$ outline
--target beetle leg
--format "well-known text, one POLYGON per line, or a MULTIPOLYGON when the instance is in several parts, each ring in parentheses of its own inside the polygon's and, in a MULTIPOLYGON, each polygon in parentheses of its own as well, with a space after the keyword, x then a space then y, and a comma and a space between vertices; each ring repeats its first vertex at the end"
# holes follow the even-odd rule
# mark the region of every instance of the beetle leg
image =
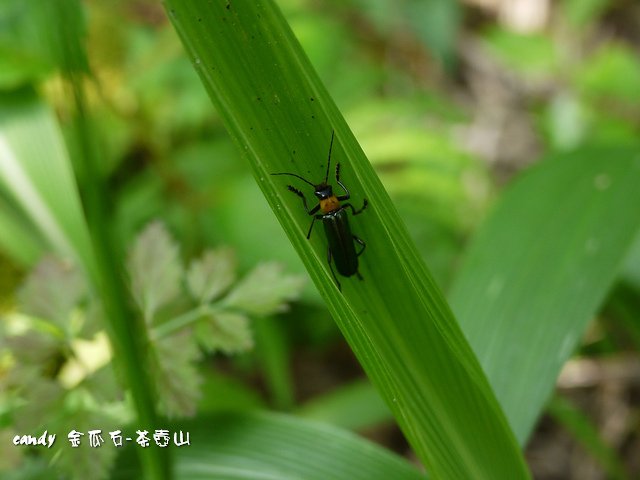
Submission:
POLYGON ((327 255, 328 262, 333 278, 336 283, 339 290, 340 292, 341 290, 341 285, 337 278, 333 269, 332 262, 332 257, 331 250, 328 246, 327 252, 328 256, 327 255))
POLYGON ((312 221, 306 238, 309 239, 310 239, 311 234, 316 218, 314 217, 312 221))
MULTIPOLYGON (((323 215, 315 215, 310 226, 307 236, 307 239, 310 239, 310 237, 315 221, 323 218, 323 215)), ((317 208, 314 208, 314 210, 312 210, 312 212, 317 211, 317 208)))
POLYGON ((342 208, 347 208, 347 207, 351 208, 352 214, 353 215, 357 215, 361 213, 362 213, 362 211, 366 209, 368 205, 368 200, 364 199, 363 205, 360 210, 355 210, 355 209, 352 204, 348 203, 344 204, 342 208))
POLYGON ((291 191, 302 199, 303 205, 307 213, 309 213, 309 210, 307 204, 306 199, 303 193, 299 190, 291 185, 286 186, 290 192, 291 191))
POLYGON ((339 162, 336 166, 336 181, 339 186, 344 190, 345 194, 346 195, 339 196, 338 199, 340 201, 344 201, 349 199, 350 197, 350 193, 348 189, 346 187, 340 180, 340 164, 339 162))
POLYGON ((288 190, 292 192, 301 198, 303 203, 304 208, 308 215, 315 215, 318 210, 319 210, 320 206, 319 204, 314 207, 310 210, 309 209, 307 205, 306 199, 303 193, 299 190, 291 185, 288 185, 288 190))
POLYGON ((358 237, 354 235, 353 234, 353 239, 354 241, 362 246, 362 249, 355 255, 359 257, 364 251, 366 248, 366 244, 363 240, 358 237))

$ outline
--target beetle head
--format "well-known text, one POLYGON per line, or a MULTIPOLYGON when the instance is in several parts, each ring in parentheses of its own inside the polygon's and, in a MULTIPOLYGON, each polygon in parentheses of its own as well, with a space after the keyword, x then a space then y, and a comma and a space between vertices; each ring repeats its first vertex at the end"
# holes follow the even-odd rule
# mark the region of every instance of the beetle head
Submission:
POLYGON ((319 200, 323 200, 333 196, 332 188, 331 185, 325 184, 327 183, 321 183, 323 184, 316 185, 314 194, 319 200))

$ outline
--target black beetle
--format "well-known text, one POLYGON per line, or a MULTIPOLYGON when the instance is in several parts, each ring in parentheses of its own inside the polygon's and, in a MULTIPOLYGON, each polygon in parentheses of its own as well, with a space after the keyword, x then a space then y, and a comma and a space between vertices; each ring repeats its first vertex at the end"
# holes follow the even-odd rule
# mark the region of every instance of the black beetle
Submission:
POLYGON ((328 263, 339 290, 341 290, 341 286, 332 267, 332 258, 338 271, 342 276, 349 277, 355 275, 361 280, 363 279, 358 270, 358 257, 364 252, 366 245, 364 241, 352 234, 348 219, 347 208, 350 208, 353 215, 358 215, 369 205, 365 198, 361 209, 357 210, 349 203, 341 204, 340 202, 348 200, 351 196, 348 190, 340 180, 340 162, 336 166, 336 183, 344 190, 345 194, 337 197, 333 192, 332 186, 327 183, 330 169, 331 155, 334 138, 334 132, 332 132, 325 178, 323 182, 317 185, 294 173, 274 173, 270 175, 287 175, 295 177, 314 187, 314 194, 320 202, 309 211, 306 199, 303 193, 292 185, 288 185, 288 189, 301 198, 306 211, 313 219, 306 238, 309 239, 316 219, 322 220, 328 242, 328 263), (360 244, 361 248, 357 253, 353 242, 360 244), (323 214, 316 214, 320 209, 323 214))

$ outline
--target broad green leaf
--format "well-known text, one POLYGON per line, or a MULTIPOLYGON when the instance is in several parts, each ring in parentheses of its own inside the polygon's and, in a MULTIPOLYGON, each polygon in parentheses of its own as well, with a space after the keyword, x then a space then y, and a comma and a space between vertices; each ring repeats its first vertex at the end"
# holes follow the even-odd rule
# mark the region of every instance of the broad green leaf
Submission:
POLYGON ((506 192, 471 244, 452 289, 450 299, 468 339, 473 347, 520 442, 524 443, 553 388, 560 369, 575 349, 589 321, 593 318, 615 279, 640 226, 640 157, 638 148, 604 147, 588 149, 549 158, 524 173, 506 192))
POLYGON ((224 293, 235 280, 235 272, 237 267, 234 252, 230 249, 224 248, 214 250, 206 251, 201 258, 192 261, 186 275, 186 283, 190 293, 194 298, 201 303, 208 303, 215 298, 224 293))
POLYGON ((134 297, 143 313, 146 322, 151 323, 157 310, 173 300, 179 295, 183 270, 179 254, 179 248, 162 223, 158 222, 152 222, 138 236, 128 255, 128 269, 131 280, 131 289, 134 297))
POLYGON ((191 446, 178 450, 176 461, 176 479, 193 480, 328 480, 424 480, 425 476, 404 460, 378 446, 351 433, 333 427, 288 416, 263 413, 226 413, 186 424, 181 423, 180 428, 191 432, 191 446))
POLYGON ((391 409, 419 458, 435 478, 527 478, 523 457, 484 376, 438 287, 429 275, 381 183, 273 1, 267 0, 215 1, 211 3, 176 0, 166 0, 167 11, 196 69, 230 134, 251 165, 259 185, 357 357, 391 409), (269 175, 276 172, 292 172, 320 183, 327 167, 327 153, 332 131, 336 131, 332 162, 341 164, 341 179, 351 190, 351 203, 358 209, 367 198, 371 207, 352 221, 353 231, 367 242, 367 250, 360 258, 360 272, 365 280, 341 278, 342 291, 338 290, 327 262, 326 241, 319 227, 309 242, 306 238, 310 220, 297 196, 286 190, 290 182, 313 199, 310 187, 297 179, 269 175))

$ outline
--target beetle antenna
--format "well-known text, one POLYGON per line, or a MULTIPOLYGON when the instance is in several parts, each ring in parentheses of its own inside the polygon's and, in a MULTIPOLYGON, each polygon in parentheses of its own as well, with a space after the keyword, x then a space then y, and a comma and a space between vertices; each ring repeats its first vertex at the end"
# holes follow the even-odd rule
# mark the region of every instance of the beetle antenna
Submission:
POLYGON ((272 173, 270 174, 275 176, 282 175, 286 175, 295 177, 305 182, 315 188, 315 184, 296 174, 292 173, 286 173, 282 172, 284 173, 272 173))
POLYGON ((334 139, 334 135, 335 131, 333 130, 332 129, 332 134, 329 151, 328 158, 327 168, 324 183, 327 185, 330 168, 330 164, 332 149, 332 147, 334 139))

